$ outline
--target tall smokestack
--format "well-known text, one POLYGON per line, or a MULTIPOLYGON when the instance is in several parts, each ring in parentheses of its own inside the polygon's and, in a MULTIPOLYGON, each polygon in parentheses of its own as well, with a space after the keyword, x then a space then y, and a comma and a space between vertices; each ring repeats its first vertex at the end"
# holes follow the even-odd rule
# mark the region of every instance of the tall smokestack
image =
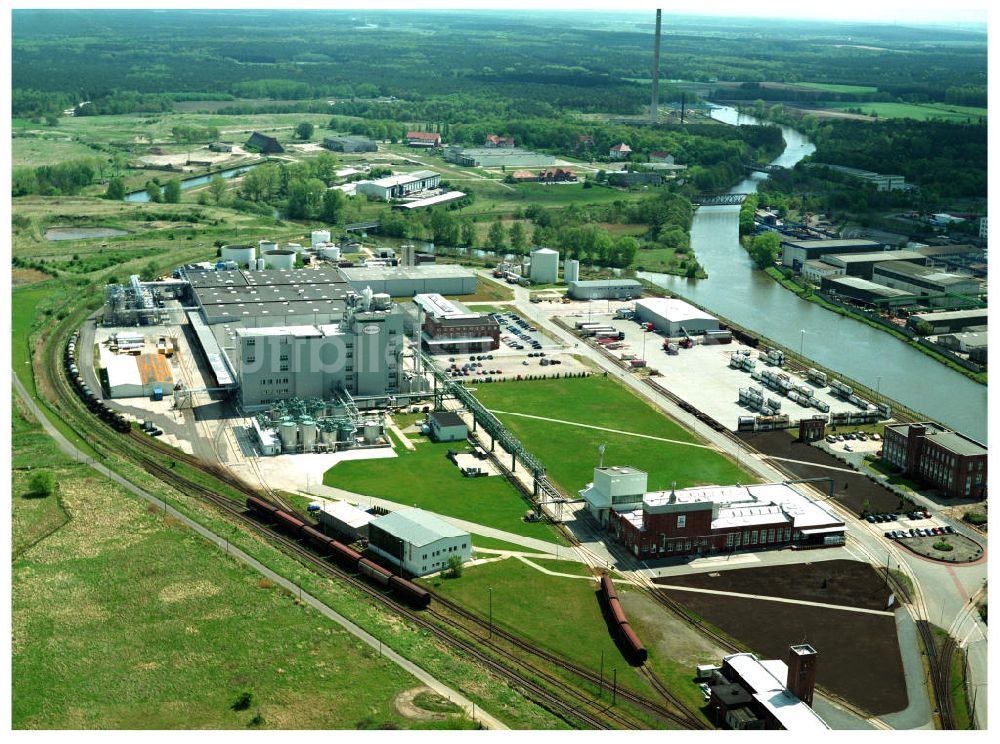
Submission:
POLYGON ((654 125, 657 121, 658 115, 658 98, 660 55, 661 31, 661 9, 657 9, 656 14, 655 40, 654 51, 654 60, 652 72, 652 97, 650 115, 650 120, 654 125))

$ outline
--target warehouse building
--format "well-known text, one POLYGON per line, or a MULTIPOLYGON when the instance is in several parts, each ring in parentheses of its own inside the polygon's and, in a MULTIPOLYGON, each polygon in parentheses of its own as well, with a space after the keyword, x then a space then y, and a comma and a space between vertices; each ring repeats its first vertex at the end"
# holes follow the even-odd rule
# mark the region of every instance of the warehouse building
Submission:
MULTIPOLYGON (((900 261, 923 267, 927 262, 927 257, 915 251, 901 250, 890 250, 867 253, 830 255, 822 257, 821 261, 829 266, 842 269, 841 274, 849 276, 858 276, 865 279, 871 280, 875 266, 900 261)), ((804 277, 807 271, 803 269, 804 277)))
POLYGON ((786 730, 800 732, 816 732, 829 730, 829 726, 812 708, 818 655, 815 649, 806 643, 789 647, 787 664, 780 660, 761 660, 754 654, 747 652, 733 654, 723 657, 722 665, 712 676, 709 683, 710 694, 709 707, 715 710, 715 720, 724 720, 731 730, 786 730))
POLYGON ((808 260, 804 262, 801 270, 802 278, 819 285, 824 277, 843 276, 846 272, 844 267, 834 265, 823 260, 808 260))
POLYGON ((783 266, 791 268, 795 271, 800 272, 805 262, 809 260, 819 259, 827 255, 842 255, 873 252, 883 250, 883 244, 870 240, 857 239, 853 240, 781 240, 781 254, 783 266))
POLYGON ((988 333, 984 331, 977 331, 973 332, 964 332, 940 335, 937 340, 938 344, 948 349, 970 354, 976 353, 986 349, 988 344, 988 333))
MULTIPOLYGON (((569 298, 578 300, 607 299, 629 300, 640 297, 642 293, 642 287, 639 281, 632 279, 591 280, 567 280, 569 298)), ((566 261, 568 274, 570 261, 566 261)))
POLYGON ((366 137, 350 135, 337 136, 324 138, 322 146, 328 150, 348 153, 359 152, 377 152, 377 144, 372 140, 366 137))
POLYGON ((970 438, 931 422, 887 425, 884 432, 883 458, 892 465, 911 477, 918 478, 949 497, 985 499, 987 495, 988 452, 986 446, 970 438))
POLYGON ((821 292, 848 298, 862 304, 873 305, 880 303, 898 305, 911 305, 916 303, 917 299, 911 294, 903 290, 891 288, 859 277, 839 276, 821 278, 821 292))
POLYGON ((105 370, 107 378, 109 398, 151 397, 159 390, 159 395, 168 395, 172 393, 173 379, 169 363, 163 355, 157 353, 136 355, 112 352, 104 344, 100 348, 100 366, 105 370))
POLYGON ((875 265, 873 269, 872 280, 885 286, 902 290, 914 295, 931 298, 942 297, 948 295, 978 296, 981 290, 979 280, 972 277, 959 275, 910 263, 902 262, 896 263, 875 265))
POLYGON ((351 543, 361 539, 367 539, 369 535, 369 525, 376 517, 372 514, 357 507, 345 501, 324 501, 313 504, 318 507, 316 514, 320 522, 338 539, 351 543))
POLYGON ((988 321, 988 312, 986 308, 979 309, 912 314, 908 319, 908 325, 913 328, 922 322, 929 324, 932 330, 930 335, 958 331, 974 326, 987 325, 988 321))
POLYGON ((478 280, 476 274, 470 270, 455 264, 427 264, 410 267, 403 266, 391 267, 356 267, 340 269, 340 273, 352 289, 359 292, 369 286, 373 292, 387 294, 393 297, 412 297, 418 294, 437 294, 453 296, 475 294, 478 280))
POLYGON ((674 298, 649 298, 636 301, 635 310, 638 321, 652 323, 655 330, 662 332, 669 336, 677 336, 685 331, 689 333, 701 333, 712 330, 719 330, 719 323, 717 319, 685 301, 674 298))
POLYGON ((872 184, 879 191, 903 190, 909 188, 905 181, 905 177, 901 175, 887 175, 856 168, 822 163, 812 163, 811 167, 826 168, 837 171, 872 184))
POLYGON ((556 159, 552 156, 518 148, 497 147, 493 148, 472 148, 450 147, 445 149, 443 157, 447 161, 468 167, 533 167, 554 165, 556 159))
POLYGON ((422 132, 416 131, 409 131, 406 135, 406 139, 407 145, 411 147, 426 148, 441 147, 441 135, 437 133, 422 132))
POLYGON ((435 188, 440 184, 441 177, 438 173, 428 170, 420 170, 413 172, 391 176, 371 181, 361 181, 356 184, 356 193, 386 201, 405 197, 410 194, 424 191, 435 188))
POLYGON ((449 300, 438 294, 417 294, 413 301, 424 313, 421 338, 423 348, 433 353, 479 353, 498 349, 500 344, 500 326, 496 319, 489 314, 473 312, 457 301, 449 300))
POLYGON ((369 549, 392 562, 408 574, 422 576, 440 571, 448 568, 448 561, 451 556, 458 556, 463 563, 471 559, 472 545, 469 533, 453 526, 434 514, 415 508, 405 508, 377 518, 369 524, 369 549))
POLYGON ((539 248, 531 251, 530 272, 529 278, 533 284, 555 284, 558 280, 559 252, 548 248, 539 248))
POLYGON ((427 418, 430 430, 431 439, 435 442, 443 442, 466 441, 468 437, 468 427, 458 414, 452 411, 438 411, 429 413, 427 418))

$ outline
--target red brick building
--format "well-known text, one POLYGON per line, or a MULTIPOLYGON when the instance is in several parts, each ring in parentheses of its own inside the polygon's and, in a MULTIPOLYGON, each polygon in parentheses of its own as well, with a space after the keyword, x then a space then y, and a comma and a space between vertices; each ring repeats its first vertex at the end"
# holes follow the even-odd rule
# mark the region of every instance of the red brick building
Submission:
POLYGON ((987 495, 988 450, 983 444, 931 422, 886 426, 884 431, 883 458, 909 476, 919 479, 950 497, 985 499, 987 495))
POLYGON ((424 313, 421 337, 421 346, 432 353, 463 353, 491 351, 499 348, 500 328, 498 322, 488 314, 472 312, 458 302, 446 299, 439 294, 417 294, 413 301, 424 313))
POLYGON ((406 134, 407 145, 413 147, 421 147, 428 148, 441 146, 442 142, 440 134, 435 133, 411 131, 406 134))

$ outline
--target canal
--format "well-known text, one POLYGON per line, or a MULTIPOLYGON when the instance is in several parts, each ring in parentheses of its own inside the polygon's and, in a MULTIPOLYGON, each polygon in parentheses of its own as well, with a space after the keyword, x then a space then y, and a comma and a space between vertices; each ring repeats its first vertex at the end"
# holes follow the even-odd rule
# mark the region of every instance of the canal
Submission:
MULTIPOLYGON (((208 183, 216 174, 224 178, 229 178, 246 172, 264 163, 263 161, 243 166, 224 170, 218 172, 185 179, 180 182, 181 189, 184 190, 208 183)), ((127 193, 123 201, 132 202, 146 202, 150 201, 149 193, 145 190, 127 193)))
MULTIPOLYGON (((641 273, 642 277, 793 350, 799 350, 813 360, 979 441, 987 442, 987 388, 954 371, 889 334, 801 299, 758 270, 738 241, 739 206, 699 207, 691 231, 692 248, 709 277, 701 280, 654 273, 641 273)), ((789 168, 816 149, 801 132, 782 126, 786 150, 772 162, 789 168)), ((731 124, 754 124, 760 122, 729 107, 713 108, 713 117, 731 124)), ((733 194, 754 192, 767 174, 755 173, 732 189, 733 194)))

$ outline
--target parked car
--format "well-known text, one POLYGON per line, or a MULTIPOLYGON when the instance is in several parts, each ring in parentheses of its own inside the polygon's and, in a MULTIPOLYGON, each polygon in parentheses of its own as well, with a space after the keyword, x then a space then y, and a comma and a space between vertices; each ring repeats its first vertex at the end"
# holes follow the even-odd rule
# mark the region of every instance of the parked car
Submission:
POLYGON ((950 526, 947 525, 943 527, 943 529, 946 534, 954 534, 955 530, 950 526))
POLYGON ((869 515, 865 517, 865 520, 873 524, 877 521, 875 515, 869 515))

